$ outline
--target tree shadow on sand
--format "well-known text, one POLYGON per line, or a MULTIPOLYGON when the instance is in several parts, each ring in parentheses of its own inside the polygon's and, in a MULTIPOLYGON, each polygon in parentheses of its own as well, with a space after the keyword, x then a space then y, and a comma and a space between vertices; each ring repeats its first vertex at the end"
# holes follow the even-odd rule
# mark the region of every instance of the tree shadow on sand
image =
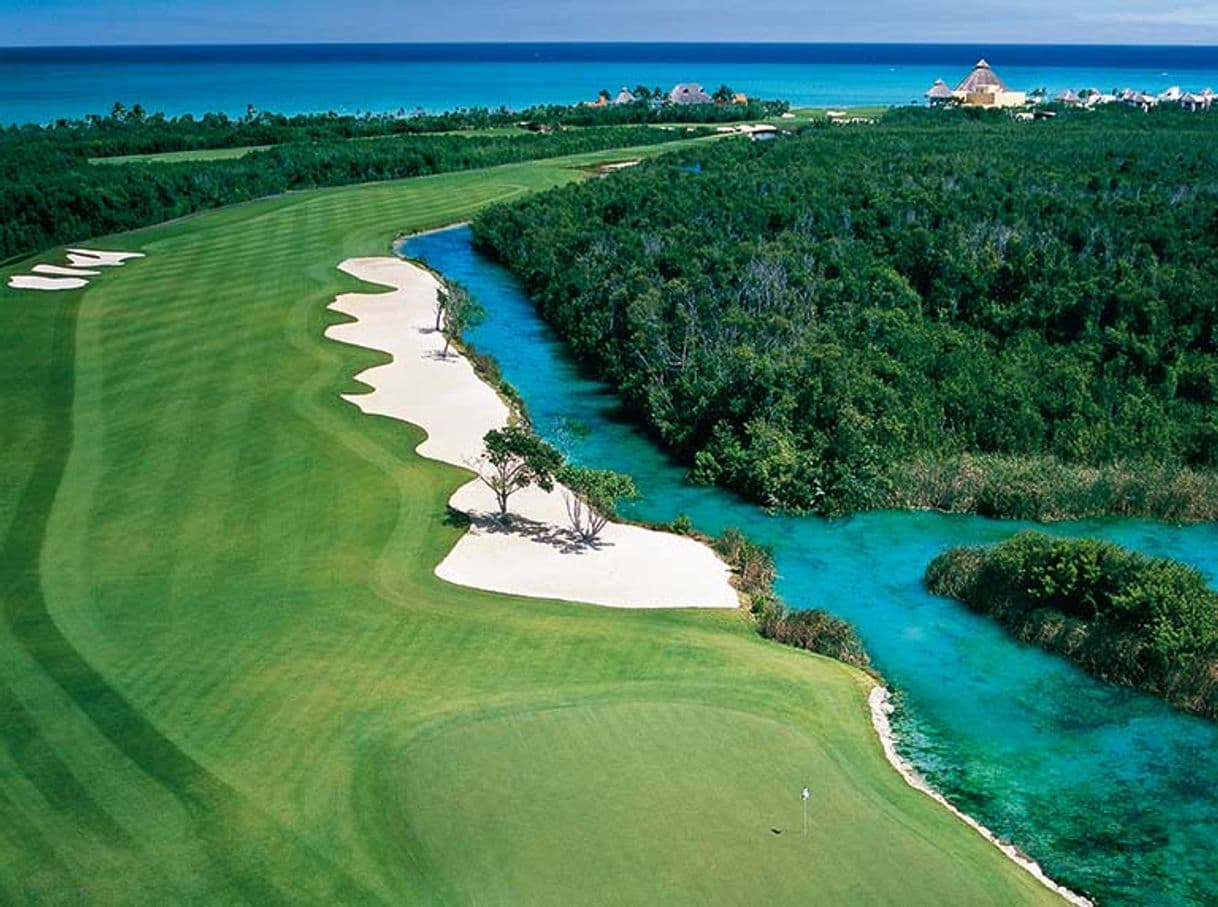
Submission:
POLYGON ((458 356, 450 353, 447 354, 439 350, 428 350, 423 353, 423 357, 431 360, 449 363, 456 363, 460 360, 458 356))
POLYGON ((481 513, 466 513, 449 506, 445 520, 446 524, 467 527, 475 527, 484 533, 511 535, 528 539, 554 548, 563 554, 580 555, 612 547, 612 543, 599 539, 586 540, 570 529, 529 519, 512 513, 506 523, 497 514, 481 513))

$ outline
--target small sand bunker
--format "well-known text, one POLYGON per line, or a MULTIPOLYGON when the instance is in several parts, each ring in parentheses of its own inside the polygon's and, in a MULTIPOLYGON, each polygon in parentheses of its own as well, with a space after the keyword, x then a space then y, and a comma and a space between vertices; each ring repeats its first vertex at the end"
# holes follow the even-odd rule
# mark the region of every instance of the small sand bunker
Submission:
POLYGON ((85 270, 49 264, 37 264, 31 270, 36 274, 59 276, 69 276, 80 277, 97 276, 102 272, 93 270, 85 270))
POLYGON ((83 278, 52 277, 17 275, 9 278, 8 286, 17 289, 28 289, 49 291, 78 289, 87 285, 88 281, 83 278))

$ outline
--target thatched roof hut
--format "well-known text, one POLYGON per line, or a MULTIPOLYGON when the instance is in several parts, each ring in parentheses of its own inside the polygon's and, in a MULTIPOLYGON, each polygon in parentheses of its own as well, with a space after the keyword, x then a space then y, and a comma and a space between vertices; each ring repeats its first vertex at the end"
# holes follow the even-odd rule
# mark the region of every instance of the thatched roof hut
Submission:
POLYGON ((967 94, 1005 92, 1010 90, 993 70, 985 59, 980 59, 966 78, 956 87, 955 91, 967 94))
POLYGON ((704 104, 713 103, 710 95, 705 92, 702 86, 696 83, 678 83, 669 93, 668 98, 671 103, 678 104, 704 104))
POLYGON ((948 85, 941 79, 937 79, 924 95, 932 104, 950 102, 954 96, 948 85))
POLYGON ((636 96, 626 87, 624 85, 614 100, 614 104, 627 104, 632 103, 636 100, 636 96))

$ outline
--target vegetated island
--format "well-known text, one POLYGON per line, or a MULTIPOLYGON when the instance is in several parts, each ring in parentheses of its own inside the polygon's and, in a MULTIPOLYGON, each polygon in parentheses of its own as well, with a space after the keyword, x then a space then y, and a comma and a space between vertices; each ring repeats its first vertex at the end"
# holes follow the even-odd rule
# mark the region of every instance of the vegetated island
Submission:
POLYGON ((1170 559, 1149 557, 1112 543, 1091 539, 1066 539, 1028 531, 990 548, 956 547, 937 556, 926 570, 925 581, 930 592, 959 600, 974 610, 991 616, 1021 640, 1060 653, 1102 679, 1154 693, 1183 710, 1218 720, 1218 597, 1197 569, 1170 559))
POLYGON ((702 481, 724 484, 765 505, 830 515, 877 508, 932 509, 1041 520, 1102 515, 1142 515, 1182 522, 1218 519, 1218 214, 1218 116, 1167 111, 1061 111, 1054 121, 1019 123, 999 112, 891 110, 877 126, 815 128, 768 143, 724 142, 683 152, 611 176, 489 209, 474 221, 476 243, 518 275, 544 315, 580 357, 620 390, 637 418, 702 481))

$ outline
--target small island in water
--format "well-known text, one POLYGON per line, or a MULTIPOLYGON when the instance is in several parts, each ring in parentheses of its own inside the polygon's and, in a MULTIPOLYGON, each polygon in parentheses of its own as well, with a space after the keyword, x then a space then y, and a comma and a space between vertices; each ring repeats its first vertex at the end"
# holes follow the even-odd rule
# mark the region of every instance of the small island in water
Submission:
POLYGON ((1107 541, 1057 538, 1030 530, 992 547, 954 547, 933 559, 924 578, 930 592, 958 599, 974 610, 991 616, 1020 639, 1060 653, 1102 679, 1155 693, 1181 709, 1218 720, 1218 597, 1197 569, 1170 559, 1150 557, 1107 541))

